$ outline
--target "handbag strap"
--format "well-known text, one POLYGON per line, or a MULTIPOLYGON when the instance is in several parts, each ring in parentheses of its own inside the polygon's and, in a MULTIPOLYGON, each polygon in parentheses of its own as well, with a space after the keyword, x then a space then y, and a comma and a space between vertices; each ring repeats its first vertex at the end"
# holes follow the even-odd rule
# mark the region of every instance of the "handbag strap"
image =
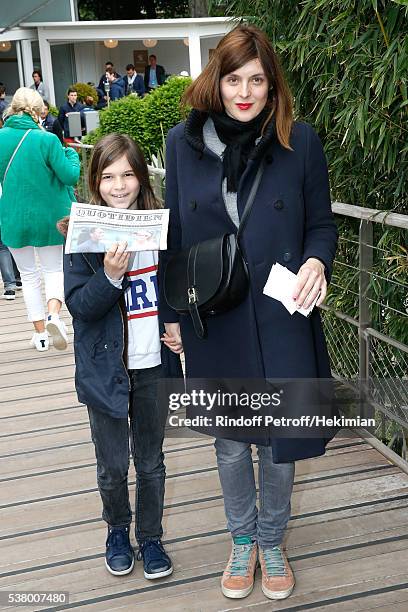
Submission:
POLYGON ((187 270, 188 292, 188 307, 196 334, 199 338, 203 338, 205 332, 201 317, 198 308, 198 298, 196 290, 196 262, 200 245, 198 242, 197 244, 191 247, 188 255, 187 270))
POLYGON ((246 223, 254 202, 255 197, 259 187, 261 181, 265 166, 265 162, 262 160, 260 164, 253 183, 242 215, 240 221, 238 228, 237 235, 237 243, 246 223))
POLYGON ((7 174, 13 160, 18 150, 21 146, 23 142, 28 135, 32 130, 32 128, 26 131, 16 147, 9 161, 4 174, 3 179, 3 185, 4 185, 7 174))

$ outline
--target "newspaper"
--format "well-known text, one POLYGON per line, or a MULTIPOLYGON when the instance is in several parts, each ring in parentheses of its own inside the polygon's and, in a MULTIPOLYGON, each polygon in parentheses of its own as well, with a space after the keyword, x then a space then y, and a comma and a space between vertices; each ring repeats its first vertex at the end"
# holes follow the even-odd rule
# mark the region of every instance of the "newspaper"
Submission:
POLYGON ((169 215, 169 209, 141 210, 122 210, 104 206, 98 206, 73 202, 71 210, 65 249, 66 254, 74 253, 107 252, 113 243, 127 242, 126 251, 167 250, 167 238, 169 215))

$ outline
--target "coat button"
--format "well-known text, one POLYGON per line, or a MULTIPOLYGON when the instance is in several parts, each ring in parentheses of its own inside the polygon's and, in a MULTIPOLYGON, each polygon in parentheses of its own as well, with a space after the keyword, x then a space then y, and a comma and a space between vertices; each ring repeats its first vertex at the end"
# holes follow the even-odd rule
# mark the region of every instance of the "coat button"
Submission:
POLYGON ((123 380, 122 378, 118 377, 116 377, 115 380, 116 383, 121 384, 122 384, 123 380))
POLYGON ((114 346, 116 349, 119 345, 118 341, 114 341, 113 346, 114 344, 114 346))
POLYGON ((280 210, 282 210, 284 206, 284 204, 282 200, 277 200, 274 204, 275 209, 280 210))
POLYGON ((283 255, 283 261, 286 263, 290 262, 292 258, 292 255, 290 251, 285 251, 283 255))
POLYGON ((192 211, 196 210, 197 206, 197 201, 193 200, 190 203, 190 208, 192 211))

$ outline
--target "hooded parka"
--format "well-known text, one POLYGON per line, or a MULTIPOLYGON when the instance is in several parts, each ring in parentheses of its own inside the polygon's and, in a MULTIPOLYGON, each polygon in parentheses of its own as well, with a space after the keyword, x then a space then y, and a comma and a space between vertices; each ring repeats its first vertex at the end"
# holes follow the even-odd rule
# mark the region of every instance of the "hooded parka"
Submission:
MULTIPOLYGON (((329 282, 337 243, 337 230, 331 209, 327 165, 320 140, 312 128, 304 123, 294 123, 290 141, 292 151, 282 147, 276 138, 274 122, 271 122, 251 154, 238 186, 237 197, 238 212, 241 217, 253 180, 262 159, 267 163, 249 216, 242 234, 241 245, 250 275, 250 290, 247 298, 238 306, 227 312, 206 319, 207 333, 204 339, 196 337, 190 317, 180 316, 166 304, 162 295, 160 309, 163 322, 180 322, 186 361, 186 375, 190 378, 234 378, 303 379, 332 377, 319 311, 315 308, 308 319, 297 312, 291 316, 281 303, 262 293, 273 263, 278 262, 295 273, 309 257, 317 258, 324 263, 326 277, 329 282)), ((206 146, 203 139, 203 125, 208 118, 207 114, 193 110, 185 123, 178 125, 169 132, 166 157, 166 205, 170 210, 168 251, 162 254, 162 273, 171 254, 199 242, 228 233, 236 233, 236 228, 227 213, 222 193, 223 166, 221 158, 206 146)), ((324 454, 326 439, 293 439, 271 438, 260 443, 272 445, 274 462, 287 462, 324 454)), ((261 442, 249 437, 248 442, 261 442)))

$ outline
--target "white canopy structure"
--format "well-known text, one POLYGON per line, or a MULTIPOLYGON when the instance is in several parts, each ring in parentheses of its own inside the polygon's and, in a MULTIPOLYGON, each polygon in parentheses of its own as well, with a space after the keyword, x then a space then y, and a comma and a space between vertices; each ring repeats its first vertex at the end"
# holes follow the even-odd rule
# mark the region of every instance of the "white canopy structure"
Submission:
MULTIPOLYGON (((31 86, 33 68, 40 64, 44 81, 48 86, 50 93, 50 102, 54 104, 61 94, 73 80, 97 82, 107 59, 112 60, 119 73, 127 63, 133 63, 133 54, 136 50, 151 46, 149 53, 157 53, 159 64, 164 64, 167 71, 171 73, 187 72, 194 78, 198 75, 208 60, 210 49, 215 47, 219 39, 234 26, 233 21, 222 17, 208 18, 164 19, 128 21, 77 21, 75 4, 74 0, 65 0, 65 10, 72 20, 58 21, 34 21, 34 17, 54 5, 54 0, 43 2, 32 0, 33 9, 30 14, 30 20, 19 22, 15 14, 6 21, 0 18, 0 47, 3 40, 15 43, 17 65, 20 85, 31 86), (37 40, 39 57, 35 63, 33 60, 33 45, 37 40), (110 40, 114 41, 111 49, 106 42, 110 40), (64 70, 70 64, 70 70, 64 70)), ((29 8, 29 0, 25 0, 25 11, 29 8)), ((0 81, 2 81, 1 71, 2 65, 0 56, 0 81)), ((19 14, 23 16, 24 11, 20 9, 19 14)), ((58 6, 62 8, 62 3, 58 2, 58 6)))

